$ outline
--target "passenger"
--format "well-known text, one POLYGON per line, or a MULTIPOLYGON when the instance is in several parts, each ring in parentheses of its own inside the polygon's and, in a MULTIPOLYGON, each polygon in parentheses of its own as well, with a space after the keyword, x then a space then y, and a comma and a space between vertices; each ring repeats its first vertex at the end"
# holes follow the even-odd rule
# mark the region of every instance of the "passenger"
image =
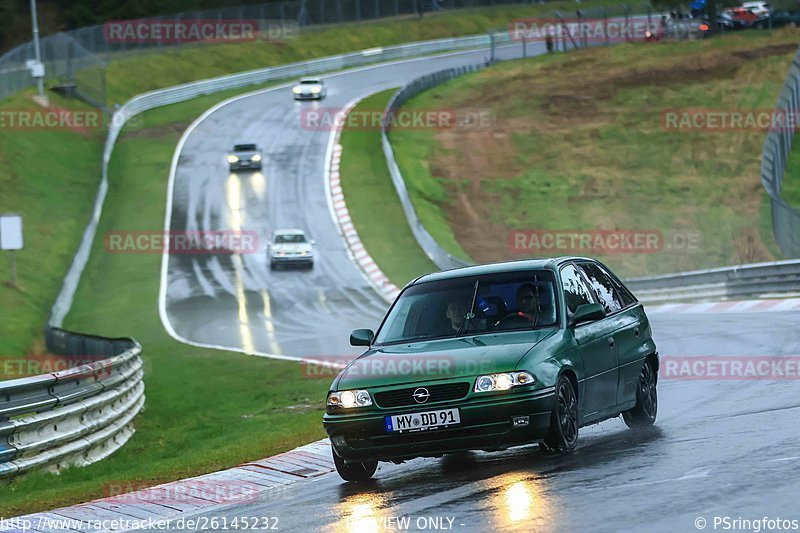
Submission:
POLYGON ((459 331, 466 315, 466 304, 461 299, 450 302, 445 313, 450 327, 455 332, 459 331))

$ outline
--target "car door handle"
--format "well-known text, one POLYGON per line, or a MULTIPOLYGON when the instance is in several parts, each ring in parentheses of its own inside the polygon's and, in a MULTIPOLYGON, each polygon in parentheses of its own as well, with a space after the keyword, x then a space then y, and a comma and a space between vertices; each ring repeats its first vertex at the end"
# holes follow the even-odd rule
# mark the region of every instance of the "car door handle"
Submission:
POLYGON ((615 341, 613 337, 609 337, 608 339, 608 343, 610 348, 614 348, 615 345, 615 341))
POLYGON ((634 330, 634 334, 637 339, 640 335, 640 331, 638 327, 637 326, 634 330))

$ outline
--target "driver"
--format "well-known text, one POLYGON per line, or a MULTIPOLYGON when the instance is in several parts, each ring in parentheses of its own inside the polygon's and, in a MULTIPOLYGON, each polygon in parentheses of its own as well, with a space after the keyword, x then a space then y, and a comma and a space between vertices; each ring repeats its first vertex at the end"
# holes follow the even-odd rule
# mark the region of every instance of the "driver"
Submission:
POLYGON ((536 289, 532 283, 523 283, 518 288, 516 292, 517 311, 510 313, 506 317, 518 317, 527 321, 534 322, 539 311, 539 302, 537 298, 536 289))

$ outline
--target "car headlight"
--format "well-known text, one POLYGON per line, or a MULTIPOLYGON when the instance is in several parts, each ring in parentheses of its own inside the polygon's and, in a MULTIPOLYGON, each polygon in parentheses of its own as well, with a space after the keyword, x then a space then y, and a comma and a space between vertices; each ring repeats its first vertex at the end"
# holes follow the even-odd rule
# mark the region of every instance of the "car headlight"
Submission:
POLYGON ((257 162, 261 161, 262 157, 261 155, 257 154, 256 154, 252 156, 251 160, 255 162, 257 162))
POLYGON ((327 400, 327 405, 330 406, 348 408, 372 406, 372 401, 369 392, 365 390, 346 390, 348 391, 332 392, 330 393, 327 400))
POLYGON ((479 376, 476 380, 474 388, 474 392, 478 393, 483 392, 487 392, 510 389, 516 386, 531 385, 535 383, 535 379, 531 373, 525 371, 502 373, 479 376))
POLYGON ((311 256, 312 254, 312 252, 307 250, 301 253, 305 256, 311 256))
POLYGON ((321 88, 319 87, 313 87, 312 86, 311 91, 313 94, 317 94, 321 92, 321 88))
POLYGON ((293 93, 296 94, 300 94, 302 91, 303 90, 299 87, 294 87, 293 89, 293 93))
POLYGON ((227 161, 230 163, 235 163, 239 161, 239 159, 237 156, 233 155, 228 155, 227 157, 227 161))

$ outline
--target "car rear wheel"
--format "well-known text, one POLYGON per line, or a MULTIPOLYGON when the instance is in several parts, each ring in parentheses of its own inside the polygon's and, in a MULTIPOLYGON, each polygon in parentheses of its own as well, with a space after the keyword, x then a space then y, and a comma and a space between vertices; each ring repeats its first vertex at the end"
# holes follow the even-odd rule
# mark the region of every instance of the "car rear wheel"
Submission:
POLYGON ((332 449, 332 454, 335 466, 338 473, 343 480, 350 482, 362 482, 370 480, 376 471, 378 462, 377 461, 357 462, 345 462, 345 460, 338 456, 336 452, 332 449))
POLYGON ((540 446, 546 453, 572 453, 577 443, 578 437, 578 424, 577 397, 571 381, 564 376, 560 376, 556 385, 556 399, 551 416, 549 432, 540 446))
POLYGON ((653 425, 656 419, 658 402, 657 395, 657 376, 655 371, 651 362, 646 361, 643 365, 640 373, 636 396, 636 405, 631 409, 622 413, 624 421, 629 428, 634 429, 646 427, 653 425))

